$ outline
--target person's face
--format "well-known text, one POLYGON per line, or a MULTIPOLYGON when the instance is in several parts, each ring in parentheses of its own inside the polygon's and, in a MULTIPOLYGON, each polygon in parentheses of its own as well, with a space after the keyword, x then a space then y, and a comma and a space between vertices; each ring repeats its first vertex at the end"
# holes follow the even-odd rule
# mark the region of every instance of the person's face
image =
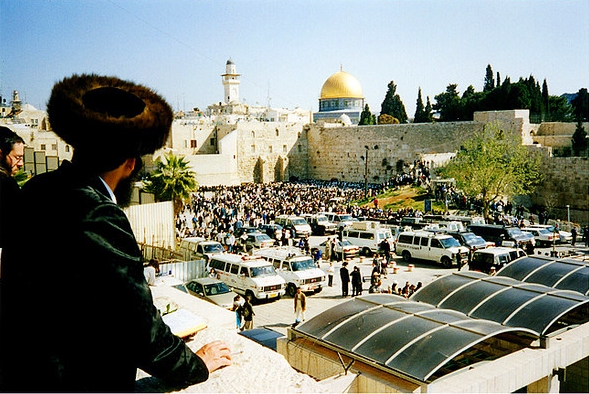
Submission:
POLYGON ((5 157, 5 163, 4 164, 6 168, 11 174, 13 176, 23 167, 24 163, 24 143, 15 143, 12 148, 12 149, 5 157))

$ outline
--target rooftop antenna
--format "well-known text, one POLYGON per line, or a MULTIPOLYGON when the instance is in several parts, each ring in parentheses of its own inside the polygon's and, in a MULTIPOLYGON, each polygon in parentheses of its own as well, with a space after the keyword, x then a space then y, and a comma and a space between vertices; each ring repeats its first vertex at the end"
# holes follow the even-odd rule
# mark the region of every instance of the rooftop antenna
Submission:
POLYGON ((268 79, 267 98, 267 108, 270 108, 271 97, 270 96, 270 83, 268 79))

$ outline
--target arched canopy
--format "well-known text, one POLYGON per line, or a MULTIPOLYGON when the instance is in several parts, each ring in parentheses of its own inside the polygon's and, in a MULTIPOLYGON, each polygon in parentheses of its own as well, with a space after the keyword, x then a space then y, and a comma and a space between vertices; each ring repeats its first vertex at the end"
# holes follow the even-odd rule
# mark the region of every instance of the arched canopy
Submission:
POLYGON ((531 330, 537 335, 546 335, 561 328, 571 325, 584 323, 588 321, 589 298, 577 292, 569 290, 561 290, 534 283, 527 283, 503 276, 489 276, 479 272, 471 271, 456 273, 442 277, 422 288, 411 297, 412 301, 423 302, 441 308, 459 311, 473 318, 489 320, 508 326, 525 328, 531 330))
POLYGON ((423 382, 432 380, 470 364, 499 357, 512 351, 499 346, 493 346, 496 342, 507 338, 523 347, 528 345, 534 338, 532 330, 518 327, 507 327, 491 321, 471 318, 460 312, 437 308, 424 303, 409 301, 401 297, 389 294, 371 294, 349 300, 318 315, 293 329, 297 334, 313 339, 327 347, 385 370, 392 370, 423 382))
POLYGON ((507 265, 500 270, 496 275, 507 276, 525 282, 542 284, 553 288, 565 290, 574 290, 589 297, 589 262, 587 262, 571 259, 558 259, 539 256, 529 256, 517 260, 507 265))

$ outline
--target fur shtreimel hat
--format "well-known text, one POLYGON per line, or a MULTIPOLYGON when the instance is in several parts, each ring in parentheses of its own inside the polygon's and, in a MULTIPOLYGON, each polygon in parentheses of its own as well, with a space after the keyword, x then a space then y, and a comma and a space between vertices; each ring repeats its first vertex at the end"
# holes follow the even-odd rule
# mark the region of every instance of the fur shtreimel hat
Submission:
POLYGON ((82 74, 66 78, 54 85, 47 107, 49 121, 54 132, 75 149, 88 152, 96 152, 111 148, 119 154, 139 156, 151 153, 163 146, 169 135, 173 118, 173 111, 163 98, 147 87, 113 77, 82 74))

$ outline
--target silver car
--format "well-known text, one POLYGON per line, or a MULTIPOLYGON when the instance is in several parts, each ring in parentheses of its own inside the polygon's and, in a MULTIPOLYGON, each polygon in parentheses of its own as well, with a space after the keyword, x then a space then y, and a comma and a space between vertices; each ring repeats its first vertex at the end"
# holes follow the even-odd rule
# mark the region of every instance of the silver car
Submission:
POLYGON ((195 296, 227 309, 231 309, 233 304, 233 299, 237 294, 230 289, 224 282, 214 278, 204 277, 206 278, 200 278, 194 279, 186 283, 185 286, 188 293, 195 296))

